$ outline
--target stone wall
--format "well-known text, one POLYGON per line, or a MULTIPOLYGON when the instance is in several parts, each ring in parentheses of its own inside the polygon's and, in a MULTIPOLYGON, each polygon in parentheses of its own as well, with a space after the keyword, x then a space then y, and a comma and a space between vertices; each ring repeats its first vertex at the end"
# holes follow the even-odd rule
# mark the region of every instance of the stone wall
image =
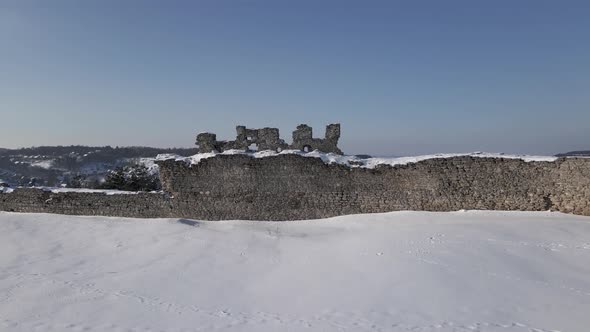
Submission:
POLYGON ((264 220, 284 220, 322 218, 346 214, 383 212, 403 210, 450 211, 465 209, 514 210, 536 211, 553 210, 590 216, 590 159, 559 159, 554 162, 526 162, 516 159, 461 157, 427 160, 412 164, 396 166, 380 166, 375 169, 353 168, 335 164, 327 165, 319 159, 287 154, 261 158, 253 158, 246 155, 221 155, 200 161, 196 166, 173 160, 159 161, 161 182, 167 194, 112 195, 80 193, 50 193, 35 189, 18 189, 9 194, 0 194, 0 209, 5 211, 124 216, 131 217, 170 217, 212 220, 239 219, 264 220))
POLYGON ((73 215, 87 215, 133 217, 144 218, 171 217, 173 215, 169 197, 163 194, 153 193, 125 194, 108 195, 101 193, 67 192, 56 193, 34 188, 17 188, 11 193, 0 193, 0 211, 42 213, 53 213, 73 215))
POLYGON ((174 208, 179 216, 206 219, 235 219, 280 220, 320 218, 346 214, 382 212, 402 210, 451 211, 464 209, 517 210, 537 211, 550 209, 580 214, 590 215, 590 159, 560 159, 554 162, 527 162, 517 159, 458 157, 443 159, 433 159, 401 166, 381 166, 375 169, 351 168, 340 165, 326 165, 320 159, 291 155, 282 155, 257 159, 242 155, 222 155, 215 158, 205 159, 198 164, 191 166, 181 162, 169 161, 159 162, 163 188, 174 197, 174 208))

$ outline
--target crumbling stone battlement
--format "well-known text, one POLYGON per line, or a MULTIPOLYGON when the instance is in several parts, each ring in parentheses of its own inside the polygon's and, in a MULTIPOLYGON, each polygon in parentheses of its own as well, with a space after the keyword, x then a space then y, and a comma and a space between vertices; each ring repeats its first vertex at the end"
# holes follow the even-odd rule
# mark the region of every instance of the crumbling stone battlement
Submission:
POLYGON ((235 140, 231 141, 218 141, 216 135, 212 133, 201 133, 197 135, 196 142, 200 153, 218 152, 222 152, 226 150, 235 149, 247 151, 254 151, 271 150, 279 152, 285 149, 298 149, 307 152, 318 150, 322 152, 343 153, 337 146, 340 135, 340 124, 331 124, 326 127, 325 138, 313 138, 312 128, 305 124, 300 124, 293 133, 293 141, 291 145, 286 144, 280 137, 278 128, 271 128, 267 127, 259 129, 250 129, 243 126, 236 126, 237 135, 235 140))

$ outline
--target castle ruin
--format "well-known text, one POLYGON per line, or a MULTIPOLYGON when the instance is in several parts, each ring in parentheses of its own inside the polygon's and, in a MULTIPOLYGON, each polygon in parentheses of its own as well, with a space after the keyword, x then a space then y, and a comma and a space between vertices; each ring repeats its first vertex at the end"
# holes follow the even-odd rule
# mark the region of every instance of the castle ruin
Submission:
MULTIPOLYGON (((0 211, 153 218, 183 218, 213 220, 288 220, 324 218, 347 214, 387 212, 405 210, 430 211, 455 211, 465 209, 539 211, 552 210, 590 216, 590 158, 560 158, 554 161, 527 161, 520 159, 464 156, 428 159, 403 165, 379 165, 372 169, 327 163, 317 156, 298 153, 286 153, 259 158, 245 153, 231 154, 217 154, 193 164, 174 158, 156 160, 163 192, 109 195, 105 192, 64 192, 33 188, 17 188, 9 192, 0 192, 0 211)), ((324 139, 313 138, 311 127, 301 124, 293 133, 293 141, 289 145, 281 139, 277 128, 250 129, 238 125, 236 139, 232 141, 218 141, 215 134, 203 133, 196 136, 200 152, 220 152, 232 149, 246 151, 295 149, 308 152, 314 150, 343 154, 337 146, 340 135, 340 124, 328 124, 324 139)))
POLYGON ((342 154, 342 151, 337 146, 340 135, 340 124, 330 124, 326 127, 325 138, 313 138, 312 127, 305 124, 300 124, 293 133, 292 139, 292 144, 287 144, 280 137, 278 128, 271 128, 267 127, 258 129, 250 129, 240 125, 236 127, 237 139, 230 141, 218 141, 215 133, 199 133, 196 138, 196 143, 200 153, 219 152, 234 149, 246 151, 257 151, 270 150, 279 152, 288 149, 295 149, 307 152, 315 150, 328 153, 342 154))

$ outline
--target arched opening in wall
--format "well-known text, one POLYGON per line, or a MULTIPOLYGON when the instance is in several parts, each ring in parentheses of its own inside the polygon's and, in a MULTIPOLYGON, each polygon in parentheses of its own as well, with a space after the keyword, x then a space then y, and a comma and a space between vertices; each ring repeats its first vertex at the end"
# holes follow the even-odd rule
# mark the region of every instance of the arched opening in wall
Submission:
POLYGON ((302 149, 303 152, 307 153, 312 151, 312 147, 309 145, 305 145, 302 149))
POLYGON ((254 152, 258 151, 258 147, 256 143, 253 143, 248 146, 248 151, 253 152, 254 152))

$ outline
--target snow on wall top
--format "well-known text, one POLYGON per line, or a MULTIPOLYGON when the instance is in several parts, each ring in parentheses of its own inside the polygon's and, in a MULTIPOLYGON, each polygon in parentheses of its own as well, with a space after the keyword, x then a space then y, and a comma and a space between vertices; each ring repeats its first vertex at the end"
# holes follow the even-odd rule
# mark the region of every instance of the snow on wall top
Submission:
POLYGON ((475 152, 469 153, 450 153, 403 157, 374 157, 366 158, 350 155, 340 155, 332 153, 324 153, 317 150, 308 153, 298 150, 285 150, 280 152, 270 151, 271 150, 256 152, 245 152, 241 150, 228 150, 220 153, 200 153, 189 157, 185 157, 172 154, 161 154, 156 157, 157 161, 170 160, 183 161, 191 165, 198 164, 201 160, 221 155, 233 155, 240 154, 247 155, 254 158, 261 158, 289 154, 294 154, 306 157, 310 157, 319 158, 327 164, 341 164, 349 167, 370 168, 374 168, 379 165, 404 165, 410 163, 414 163, 429 159, 440 158, 448 158, 464 156, 487 158, 521 159, 526 162, 539 161, 553 162, 559 157, 549 156, 513 155, 498 153, 475 152))
MULTIPOLYGON (((44 191, 55 193, 75 192, 78 193, 102 193, 108 195, 130 195, 142 193, 161 193, 161 191, 142 192, 132 191, 126 191, 110 189, 97 189, 77 188, 55 187, 16 187, 19 188, 29 188, 40 189, 44 191)), ((13 192, 15 188, 5 187, 0 187, 0 193, 9 193, 13 192)))
POLYGON ((117 195, 121 194, 125 195, 130 194, 136 194, 139 192, 131 191, 125 191, 110 189, 98 189, 76 188, 69 188, 65 187, 63 188, 43 187, 39 187, 45 191, 50 191, 53 193, 76 192, 81 193, 79 192, 86 193, 103 193, 107 195, 117 195))

